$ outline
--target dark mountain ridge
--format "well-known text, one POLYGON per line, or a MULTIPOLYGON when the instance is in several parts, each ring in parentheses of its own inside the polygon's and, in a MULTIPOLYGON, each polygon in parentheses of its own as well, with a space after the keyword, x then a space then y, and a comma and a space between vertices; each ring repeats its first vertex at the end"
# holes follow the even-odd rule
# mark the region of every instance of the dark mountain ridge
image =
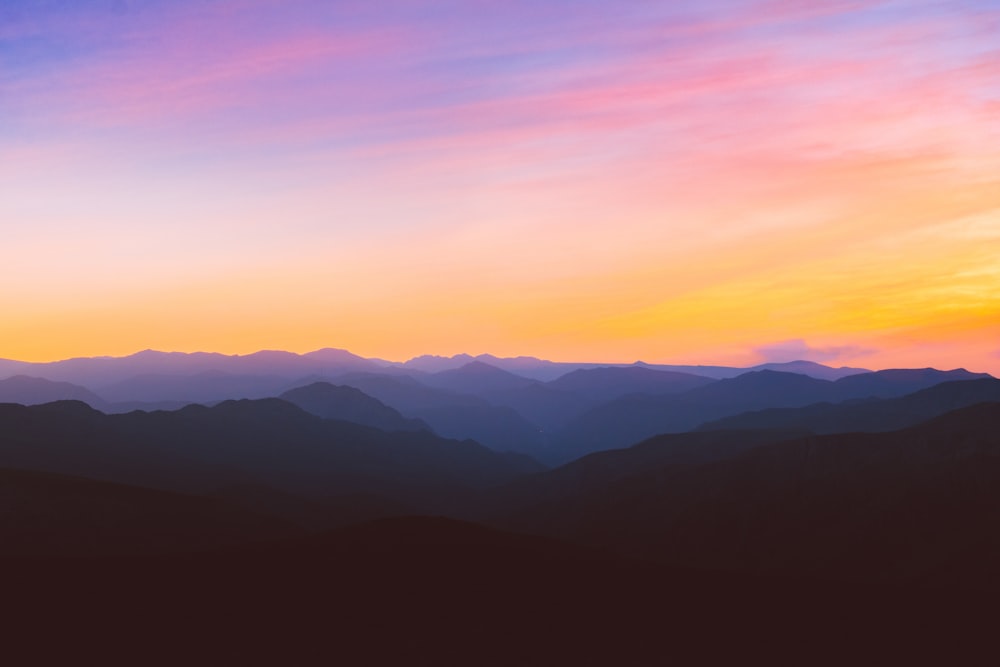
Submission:
POLYGON ((947 381, 985 378, 983 374, 974 374, 964 370, 940 371, 932 369, 882 371, 844 377, 835 381, 821 380, 802 375, 766 370, 749 372, 734 378, 722 380, 675 395, 659 396, 640 394, 620 398, 595 408, 580 416, 555 437, 546 459, 547 463, 562 463, 591 452, 627 446, 657 434, 685 432, 698 428, 701 424, 745 412, 774 408, 795 408, 823 402, 833 403, 873 397, 889 398, 903 395, 947 381))
POLYGON ((566 467, 515 483, 522 491, 537 483, 534 504, 520 497, 520 509, 500 524, 510 529, 553 535, 675 565, 736 571, 1000 591, 1000 578, 992 564, 1000 555, 1000 542, 990 529, 1000 518, 1000 403, 979 403, 902 430, 883 433, 850 433, 787 439, 713 461, 639 463, 653 445, 588 457, 566 467), (597 470, 598 481, 576 494, 553 494, 543 480, 563 478, 589 467, 597 470), (608 467, 600 463, 603 457, 625 461, 608 467), (613 467, 625 470, 627 474, 614 474, 613 467))
POLYGON ((806 430, 818 434, 859 431, 864 432, 891 431, 911 426, 953 410, 983 402, 1000 401, 1000 380, 992 378, 946 382, 897 398, 845 402, 837 404, 821 403, 798 408, 774 408, 740 414, 705 423, 699 430, 731 429, 762 429, 789 428, 806 430))
POLYGON ((75 400, 84 402, 96 409, 105 409, 109 406, 104 399, 85 387, 66 382, 59 382, 23 375, 16 375, 0 381, 0 403, 15 403, 25 405, 35 405, 64 400, 75 400))
POLYGON ((505 482, 525 472, 539 470, 538 465, 523 457, 495 453, 473 442, 448 440, 426 431, 388 432, 350 422, 321 419, 279 399, 227 401, 211 408, 192 405, 177 411, 105 415, 75 401, 29 407, 0 404, 0 429, 6 435, 0 445, 0 466, 76 475, 106 481, 135 484, 169 490, 205 493, 235 485, 260 484, 299 495, 316 497, 363 492, 418 503, 433 503, 468 490, 505 482))
POLYGON ((354 387, 330 384, 326 382, 315 383, 284 392, 279 397, 318 417, 352 422, 388 431, 400 430, 404 431, 429 430, 429 426, 420 420, 404 418, 399 412, 354 387))

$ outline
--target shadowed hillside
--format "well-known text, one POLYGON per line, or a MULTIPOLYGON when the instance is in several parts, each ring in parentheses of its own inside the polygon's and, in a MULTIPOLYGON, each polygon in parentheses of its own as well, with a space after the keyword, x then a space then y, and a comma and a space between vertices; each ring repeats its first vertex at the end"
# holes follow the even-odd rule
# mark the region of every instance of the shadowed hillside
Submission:
POLYGON ((35 405, 64 400, 74 400, 84 402, 96 409, 107 409, 107 402, 101 397, 84 387, 65 382, 55 382, 39 378, 20 375, 0 380, 0 403, 14 403, 24 405, 35 405))
POLYGON ((627 446, 657 434, 691 431, 704 423, 745 412, 775 408, 795 408, 823 402, 836 403, 854 399, 897 397, 947 381, 990 378, 962 370, 944 372, 930 369, 880 371, 847 376, 834 381, 816 379, 803 375, 766 370, 750 372, 734 378, 722 380, 675 395, 664 396, 637 394, 617 399, 588 411, 554 436, 554 445, 544 455, 548 463, 561 463, 591 452, 627 446))
POLYGON ((172 552, 201 550, 224 545, 283 538, 302 532, 286 522, 214 499, 204 498, 67 476, 19 470, 0 469, 0 555, 92 556, 114 554, 160 554, 172 552))
POLYGON ((787 428, 807 430, 819 434, 857 431, 874 432, 895 430, 916 424, 949 411, 983 402, 1000 401, 1000 380, 986 379, 947 382, 899 398, 834 404, 824 403, 798 408, 776 408, 740 414, 704 424, 700 430, 731 429, 764 429, 787 428))
POLYGON ((6 436, 0 444, 0 466, 76 475, 103 480, 203 493, 240 485, 262 485, 310 498, 357 493, 373 494, 434 507, 436 503, 449 504, 470 490, 508 481, 540 467, 528 458, 499 454, 473 442, 448 440, 426 431, 388 432, 348 422, 322 419, 280 399, 226 402, 212 408, 190 406, 175 412, 136 412, 120 415, 105 415, 74 401, 31 407, 0 405, 0 428, 6 436))
MULTIPOLYGON (((990 529, 1000 518, 1000 403, 986 403, 958 410, 907 429, 885 433, 812 436, 754 448, 739 455, 737 445, 717 461, 686 461, 668 456, 673 441, 667 437, 624 451, 597 455, 519 483, 520 509, 502 524, 511 528, 556 535, 679 566, 704 567, 733 571, 961 587, 1000 591, 1000 577, 993 565, 1000 556, 1000 543, 990 529), (553 493, 549 480, 565 489, 569 475, 596 481, 578 485, 579 493, 553 493), (533 488, 534 504, 525 500, 533 488)), ((724 443, 732 432, 705 433, 698 435, 724 443)))
POLYGON ((125 665, 155 649, 157 661, 214 663, 492 665, 731 663, 752 655, 793 662, 821 653, 812 663, 833 664, 854 659, 859 653, 876 661, 906 658, 959 659, 989 627, 985 598, 749 576, 654 566, 567 543, 434 518, 402 518, 359 525, 319 536, 185 557, 87 560, 4 560, 0 565, 20 575, 5 591, 5 608, 18 610, 6 620, 7 652, 30 649, 33 660, 60 661, 83 655, 125 665), (913 635, 913 628, 931 623, 936 632, 913 635), (59 642, 43 641, 53 627, 60 631, 59 642))
POLYGON ((427 425, 420 420, 406 419, 396 410, 352 387, 334 385, 324 382, 319 382, 284 392, 280 398, 294 404, 308 412, 326 419, 333 419, 352 422, 388 431, 397 430, 411 431, 428 429, 427 425))

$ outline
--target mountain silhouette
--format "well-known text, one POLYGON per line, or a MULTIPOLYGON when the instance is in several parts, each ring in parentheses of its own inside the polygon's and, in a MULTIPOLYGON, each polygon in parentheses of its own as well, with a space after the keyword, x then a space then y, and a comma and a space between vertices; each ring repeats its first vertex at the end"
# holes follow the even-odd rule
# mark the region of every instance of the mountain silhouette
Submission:
POLYGON ((764 363, 753 367, 747 370, 769 370, 807 375, 814 378, 834 381, 848 376, 873 372, 867 369, 847 367, 834 368, 810 361, 798 360, 797 361, 764 363))
POLYGON ((207 404, 227 400, 248 398, 253 399, 272 397, 280 392, 287 384, 288 379, 280 376, 240 375, 219 371, 207 371, 194 375, 151 374, 135 376, 100 388, 100 393, 114 403, 137 402, 154 403, 171 402, 207 404))
POLYGON ((766 370, 748 372, 734 378, 725 379, 675 395, 661 396, 638 394, 622 397, 592 409, 575 420, 553 438, 554 443, 544 455, 548 464, 564 462, 591 452, 628 446, 657 434, 691 431, 704 423, 745 412, 776 408, 795 408, 817 403, 834 403, 872 397, 895 397, 947 381, 991 377, 962 370, 946 371, 921 369, 881 371, 847 376, 835 381, 822 380, 803 375, 766 370))
POLYGON ((678 393, 713 383, 713 379, 686 373, 655 370, 640 366, 606 367, 573 371, 547 384, 548 387, 578 394, 596 402, 607 402, 626 395, 639 393, 650 394, 669 394, 678 393))
POLYGON ((837 404, 821 403, 799 408, 774 408, 731 416, 703 424, 701 430, 730 429, 800 429, 819 434, 859 431, 872 432, 897 430, 956 409, 982 402, 1000 401, 1000 380, 992 378, 945 382, 899 398, 846 402, 837 404))
POLYGON ((991 378, 987 373, 972 373, 964 369, 945 371, 929 368, 921 369, 891 369, 849 376, 841 379, 836 382, 842 399, 871 397, 888 398, 901 396, 945 382, 991 378))
POLYGON ((468 405, 466 406, 445 406, 424 409, 415 413, 424 421, 430 424, 435 433, 448 438, 474 440, 494 450, 502 452, 518 452, 536 457, 545 451, 546 439, 540 427, 530 422, 515 410, 509 407, 486 405, 468 405))
POLYGON ((951 412, 906 429, 883 433, 849 433, 789 439, 712 462, 635 464, 623 475, 607 475, 599 459, 613 454, 625 461, 649 457, 649 445, 586 459, 541 476, 557 479, 591 467, 604 477, 575 494, 551 495, 540 481, 532 503, 521 499, 520 508, 501 524, 510 529, 563 537, 676 566, 887 583, 1000 591, 1000 576, 993 565, 1000 556, 1000 543, 989 529, 1000 520, 1000 427, 1000 403, 983 403, 951 412))
POLYGON ((388 362, 366 359, 343 350, 325 349, 302 355, 281 351, 261 351, 246 355, 229 355, 199 352, 193 353, 165 352, 147 350, 123 357, 101 357, 77 358, 45 363, 35 363, 0 360, 0 375, 25 374, 52 380, 73 382, 95 390, 139 376, 172 375, 191 376, 209 372, 251 376, 281 376, 290 380, 310 374, 332 374, 378 370, 389 366, 388 362))
POLYGON ((457 392, 477 395, 489 392, 522 388, 533 383, 533 380, 505 371, 480 361, 474 361, 455 369, 446 370, 423 377, 420 381, 425 385, 457 392))
POLYGON ((104 399, 85 387, 65 382, 58 382, 22 375, 19 375, 0 380, 0 403, 15 403, 23 405, 34 405, 64 400, 72 400, 81 401, 97 409, 107 408, 107 403, 104 399))
POLYGON ((387 375, 372 373, 354 373, 337 377, 335 381, 339 384, 354 387, 392 407, 408 418, 419 419, 427 424, 441 436, 463 440, 471 439, 497 451, 518 451, 534 456, 544 449, 545 440, 540 427, 509 406, 494 405, 482 397, 442 388, 428 386, 412 377, 387 375))
POLYGON ((555 443, 546 455, 546 463, 565 462, 592 452, 629 446, 658 434, 690 431, 709 420, 750 410, 778 406, 785 407, 806 405, 834 398, 837 394, 834 383, 802 375, 765 370, 746 373, 735 378, 720 380, 679 394, 667 395, 634 394, 620 398, 592 409, 574 421, 555 437, 555 443))
POLYGON ((479 394, 491 404, 512 409, 529 422, 536 432, 539 426, 544 431, 551 432, 562 428, 592 406, 594 402, 579 394, 554 388, 548 383, 533 382, 524 386, 483 392, 479 394))
POLYGON ((355 388, 397 410, 406 417, 414 417, 424 410, 442 407, 465 406, 484 406, 489 405, 484 399, 468 394, 427 386, 413 377, 375 373, 351 373, 331 378, 330 382, 355 388))
MULTIPOLYGON (((490 493, 482 515, 492 517, 514 511, 530 509, 542 499, 548 502, 571 502, 576 498, 592 493, 596 493, 613 484, 666 466, 699 465, 730 459, 760 446, 802 437, 809 432, 777 429, 771 430, 758 429, 754 430, 720 430, 659 435, 628 448, 593 453, 554 469, 518 479, 490 493)), ((557 533, 561 532, 558 527, 548 526, 541 531, 557 533)))
POLYGON ((409 431, 430 429, 425 423, 419 420, 404 418, 398 411, 371 397, 354 387, 333 385, 327 382, 318 382, 284 392, 279 398, 294 404, 308 412, 326 419, 335 419, 357 423, 388 431, 409 431))
POLYGON ((521 456, 498 454, 474 442, 447 440, 427 431, 387 432, 350 422, 320 419, 281 399, 227 401, 211 408, 192 405, 178 411, 105 415, 75 401, 28 407, 0 404, 0 428, 8 436, 0 450, 0 466, 75 475, 94 479, 203 494, 238 485, 260 485, 301 496, 320 498, 361 492, 427 508, 460 496, 467 491, 505 482, 525 473, 539 470, 538 464, 521 456))

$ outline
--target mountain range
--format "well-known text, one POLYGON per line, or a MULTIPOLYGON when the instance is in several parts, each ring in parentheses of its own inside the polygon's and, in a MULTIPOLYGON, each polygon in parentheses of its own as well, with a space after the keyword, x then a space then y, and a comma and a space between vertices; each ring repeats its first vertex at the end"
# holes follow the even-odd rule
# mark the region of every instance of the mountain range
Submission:
MULTIPOLYGON (((991 529, 1000 519, 1000 380, 967 371, 830 369, 806 362, 735 372, 729 377, 647 365, 561 365, 528 358, 421 358, 399 365, 332 350, 310 355, 139 355, 133 360, 78 360, 32 369, 64 375, 45 378, 16 373, 0 381, 0 557, 11 583, 5 588, 9 636, 28 639, 41 618, 66 641, 34 641, 35 652, 96 645, 113 627, 117 646, 132 656, 149 648, 224 662, 234 657, 296 662, 522 664, 636 664, 735 660, 776 641, 797 662, 848 661, 880 649, 891 662, 922 638, 941 638, 950 660, 972 632, 991 632, 989 606, 1000 589, 1000 543, 991 529)), ((917 657, 934 655, 923 643, 917 657)))

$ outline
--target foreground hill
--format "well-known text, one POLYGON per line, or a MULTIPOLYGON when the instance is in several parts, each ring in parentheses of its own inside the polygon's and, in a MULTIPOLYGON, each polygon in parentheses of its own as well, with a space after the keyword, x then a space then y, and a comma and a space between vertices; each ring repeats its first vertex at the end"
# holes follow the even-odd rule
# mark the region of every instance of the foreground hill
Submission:
POLYGON ((671 447, 670 440, 592 457, 520 483, 519 507, 502 524, 510 528, 564 537, 673 565, 746 572, 962 587, 1000 591, 1000 578, 993 564, 1000 558, 1000 544, 990 527, 1000 523, 1000 403, 985 403, 958 410, 907 429, 885 433, 855 433, 797 438, 757 448, 712 462, 670 462, 661 449, 671 447), (598 483, 578 484, 578 493, 553 493, 550 484, 563 484, 572 470, 582 479, 590 467, 598 483), (610 467, 624 468, 627 474, 607 474, 610 467))
POLYGON ((227 545, 289 537, 300 531, 288 523, 218 500, 68 476, 20 470, 0 469, 0 497, 3 509, 0 513, 0 555, 96 556, 100 555, 153 554, 200 550, 227 545))
POLYGON ((359 525, 324 535, 184 557, 109 559, 2 559, 0 568, 19 574, 5 588, 5 654, 16 660, 24 649, 34 663, 59 663, 85 656, 103 664, 167 663, 505 665, 718 664, 744 660, 748 657, 836 665, 863 655, 877 662, 912 658, 962 660, 976 635, 990 636, 985 598, 966 596, 665 568, 550 539, 514 534, 437 518, 402 518, 359 525), (931 624, 935 632, 912 631, 931 624))

